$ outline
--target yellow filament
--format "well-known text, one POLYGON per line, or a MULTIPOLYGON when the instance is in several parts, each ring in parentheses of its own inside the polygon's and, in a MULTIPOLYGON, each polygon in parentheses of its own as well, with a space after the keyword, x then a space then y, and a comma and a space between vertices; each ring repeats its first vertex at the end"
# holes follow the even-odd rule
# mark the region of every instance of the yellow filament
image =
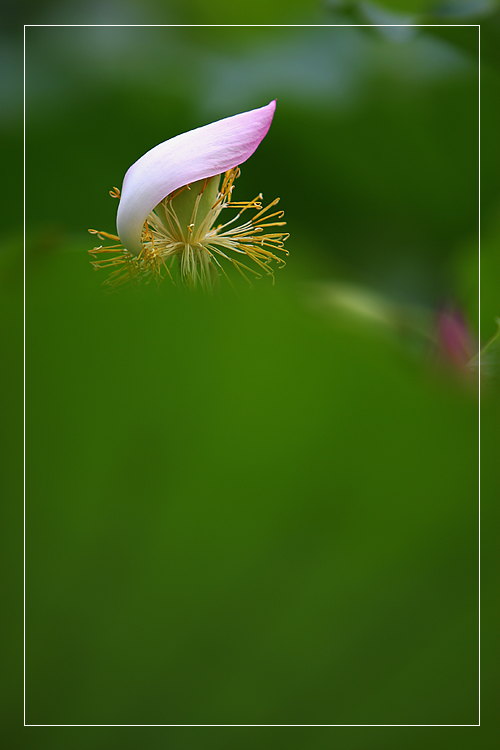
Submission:
MULTIPOLYGON (((162 216, 152 211, 145 222, 142 234, 142 247, 139 255, 134 256, 121 245, 97 247, 88 252, 92 255, 116 253, 115 257, 92 261, 94 269, 110 268, 114 269, 104 284, 114 288, 144 279, 148 282, 153 279, 160 283, 167 275, 175 283, 171 273, 172 265, 177 261, 180 276, 184 283, 191 288, 199 286, 208 291, 212 291, 213 285, 218 284, 219 272, 232 284, 220 260, 231 263, 250 285, 246 271, 259 279, 262 275, 257 269, 249 267, 230 254, 244 255, 254 263, 263 274, 274 277, 273 262, 279 268, 285 266, 285 261, 273 252, 278 251, 289 255, 283 244, 290 234, 282 232, 266 233, 270 228, 286 226, 283 211, 267 212, 279 203, 279 197, 263 208, 261 193, 250 201, 231 201, 235 181, 240 175, 239 166, 224 173, 220 188, 214 203, 201 220, 197 220, 201 198, 211 178, 206 178, 196 198, 189 225, 182 227, 174 205, 175 198, 184 190, 191 190, 191 186, 187 185, 177 189, 162 201, 162 216), (237 214, 225 223, 215 226, 216 220, 224 208, 236 208, 237 214), (236 222, 248 208, 258 212, 239 227, 236 222)), ((88 230, 91 234, 120 243, 120 237, 98 230, 88 230)), ((111 197, 120 198, 120 191, 114 187, 110 192, 111 197)))

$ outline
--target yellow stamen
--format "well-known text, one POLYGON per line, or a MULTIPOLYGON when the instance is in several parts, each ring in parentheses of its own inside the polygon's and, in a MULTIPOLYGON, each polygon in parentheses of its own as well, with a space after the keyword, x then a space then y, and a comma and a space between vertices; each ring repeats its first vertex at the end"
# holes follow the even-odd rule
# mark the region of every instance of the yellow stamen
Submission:
MULTIPOLYGON (((199 286, 211 292, 222 274, 232 284, 219 259, 230 262, 250 284, 246 271, 260 278, 262 274, 235 258, 230 254, 245 255, 266 275, 275 278, 272 263, 276 262, 278 268, 285 265, 284 259, 274 254, 276 250, 288 255, 283 245, 290 234, 282 232, 266 233, 269 228, 285 226, 285 221, 269 221, 283 218, 284 211, 267 212, 279 203, 279 197, 263 208, 261 193, 250 201, 231 201, 234 183, 241 173, 238 166, 223 175, 222 184, 217 191, 219 177, 208 178, 195 184, 196 193, 184 199, 178 216, 175 199, 185 190, 193 191, 192 185, 186 185, 170 194, 149 215, 143 227, 141 252, 135 257, 121 245, 98 247, 90 251, 90 255, 117 253, 116 257, 93 261, 94 268, 115 268, 104 284, 113 288, 143 279, 161 282, 167 275, 174 284, 171 271, 172 265, 176 260, 182 282, 193 289, 199 286), (225 223, 215 226, 218 218, 224 208, 236 208, 237 214, 225 223), (241 225, 235 224, 248 208, 258 212, 241 225), (213 204, 207 203, 213 194, 213 204)), ((120 242, 119 237, 99 230, 88 230, 102 239, 109 239, 120 242)), ((113 197, 120 197, 120 191, 115 187, 110 193, 113 197)))

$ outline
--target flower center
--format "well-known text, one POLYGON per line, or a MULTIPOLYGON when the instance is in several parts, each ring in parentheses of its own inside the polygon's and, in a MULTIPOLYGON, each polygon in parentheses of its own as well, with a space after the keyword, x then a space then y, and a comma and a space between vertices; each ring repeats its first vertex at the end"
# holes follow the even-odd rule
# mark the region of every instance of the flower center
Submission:
MULTIPOLYGON (((175 262, 182 283, 193 290, 198 286, 210 291, 218 285, 221 274, 229 280, 221 261, 228 261, 249 281, 245 271, 260 277, 264 273, 274 278, 273 261, 282 266, 285 261, 273 252, 279 250, 286 253, 284 242, 289 235, 280 231, 269 233, 268 228, 285 226, 286 222, 275 220, 283 218, 283 211, 267 212, 279 202, 278 198, 263 209, 261 194, 249 202, 233 202, 232 197, 234 182, 241 172, 238 167, 223 174, 192 183, 169 195, 149 214, 142 232, 142 249, 138 256, 133 256, 123 248, 120 257, 94 262, 94 267, 99 268, 123 264, 123 269, 115 269, 107 283, 114 286, 141 277, 162 279, 166 273, 172 281, 175 262), (214 226, 221 212, 229 208, 236 209, 237 213, 225 223, 214 226), (241 225, 236 223, 247 209, 257 210, 256 214, 241 225), (248 266, 240 260, 241 256, 251 259, 260 270, 248 266)), ((94 248, 93 254, 118 250, 120 246, 109 248, 94 248)), ((100 236, 114 238, 109 234, 92 231, 100 236)))

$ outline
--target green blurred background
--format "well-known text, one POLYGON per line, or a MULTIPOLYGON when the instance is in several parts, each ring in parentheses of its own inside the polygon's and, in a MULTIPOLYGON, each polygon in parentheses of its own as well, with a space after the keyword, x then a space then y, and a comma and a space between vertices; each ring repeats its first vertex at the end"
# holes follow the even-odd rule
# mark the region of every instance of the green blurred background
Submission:
MULTIPOLYGON (((26 373, 27 423, 26 604, 26 723, 30 724, 476 724, 478 720, 478 662, 477 391, 475 374, 453 358, 439 330, 444 314, 451 316, 471 354, 496 331, 499 218, 497 129, 499 104, 498 13, 495 3, 426 2, 253 4, 254 16, 229 4, 103 3, 80 10, 73 3, 34 6, 31 23, 158 24, 189 23, 483 23, 484 30, 482 167, 482 333, 478 333, 478 28, 272 27, 39 27, 26 29, 26 373), (190 295, 166 284, 106 296, 89 264, 90 227, 114 232, 116 205, 107 192, 144 151, 183 131, 266 103, 274 97, 279 101, 271 130, 238 179, 236 198, 279 197, 288 222, 290 259, 272 287, 263 279, 252 292, 237 282, 239 297, 225 288, 217 299, 190 295)), ((22 296, 13 192, 4 184, 11 211, 3 215, 2 301, 7 362, 19 354, 14 320, 22 296)), ((420 747, 408 730, 379 728, 377 736, 360 729, 335 735, 342 747, 420 747)), ((217 735, 172 728, 171 747, 254 747, 235 727, 217 735)), ((494 349, 484 385, 486 452, 494 462, 499 398, 494 349)), ((20 134, 15 95, 5 101, 2 129, 10 160, 20 134)), ((297 729, 293 740, 304 749, 330 747, 328 729, 297 729)), ((100 730, 91 747, 133 747, 133 735, 100 730)), ((36 731, 36 747, 67 747, 69 734, 36 731)), ((5 414, 15 407, 19 384, 9 367, 5 414)), ((276 730, 258 729, 260 743, 271 748, 285 740, 276 730)), ((15 60, 15 15, 4 43, 6 60, 15 60)), ((16 487, 12 461, 5 472, 7 493, 16 487)), ((165 737, 150 731, 148 746, 163 746, 165 737)), ((3 701, 7 717, 14 715, 12 690, 3 701)), ((20 437, 7 435, 5 457, 20 437)))

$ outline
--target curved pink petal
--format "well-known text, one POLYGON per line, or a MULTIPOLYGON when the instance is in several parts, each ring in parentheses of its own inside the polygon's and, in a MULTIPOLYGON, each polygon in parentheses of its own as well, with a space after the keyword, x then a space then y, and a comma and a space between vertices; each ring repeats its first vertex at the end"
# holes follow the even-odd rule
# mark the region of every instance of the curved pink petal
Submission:
POLYGON ((126 249, 135 254, 140 253, 142 228, 150 211, 171 192, 187 184, 222 173, 241 164, 252 155, 269 130, 277 102, 273 100, 266 106, 223 119, 177 136, 151 149, 130 167, 124 178, 117 218, 117 228, 120 239, 126 249))

